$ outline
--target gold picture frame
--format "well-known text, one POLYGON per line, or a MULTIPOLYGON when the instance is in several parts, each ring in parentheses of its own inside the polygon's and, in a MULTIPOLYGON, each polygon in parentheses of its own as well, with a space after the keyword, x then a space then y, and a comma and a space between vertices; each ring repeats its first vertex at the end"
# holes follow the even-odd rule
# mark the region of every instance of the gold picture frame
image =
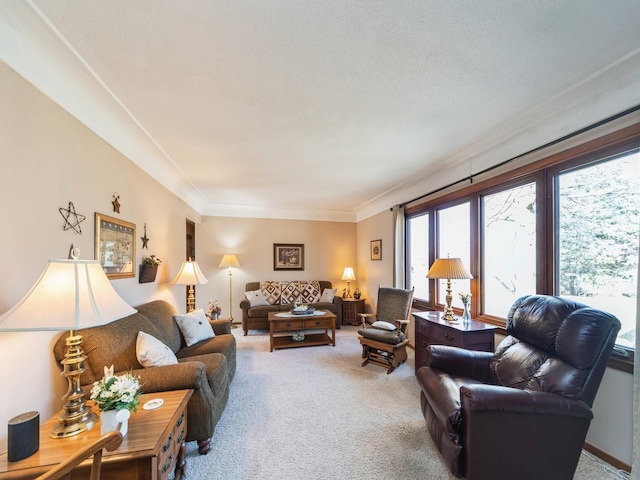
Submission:
POLYGON ((370 259, 373 261, 378 261, 382 259, 381 240, 382 239, 378 239, 370 242, 370 259))
POLYGON ((274 266, 274 270, 304 270, 304 244, 274 244, 274 260, 273 258, 274 266))
POLYGON ((135 224, 95 212, 95 246, 94 251, 95 259, 99 262, 108 278, 113 279, 136 277, 136 247, 135 243, 136 235, 136 228, 135 224))

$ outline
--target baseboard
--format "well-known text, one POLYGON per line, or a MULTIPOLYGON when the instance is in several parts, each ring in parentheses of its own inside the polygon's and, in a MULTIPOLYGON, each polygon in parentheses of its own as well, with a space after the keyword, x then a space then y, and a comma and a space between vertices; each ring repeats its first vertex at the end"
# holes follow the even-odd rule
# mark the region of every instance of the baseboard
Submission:
POLYGON ((583 446, 585 450, 618 469, 631 473, 631 466, 623 462, 604 451, 586 442, 585 442, 583 446))

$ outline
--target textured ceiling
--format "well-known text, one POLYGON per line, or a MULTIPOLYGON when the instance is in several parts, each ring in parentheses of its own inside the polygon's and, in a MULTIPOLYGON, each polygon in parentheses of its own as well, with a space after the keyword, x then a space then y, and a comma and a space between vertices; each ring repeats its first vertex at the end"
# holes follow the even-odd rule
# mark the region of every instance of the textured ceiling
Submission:
MULTIPOLYGON (((148 171, 168 169, 194 190, 198 210, 204 213, 290 211, 323 211, 349 215, 405 183, 443 167, 459 151, 499 132, 510 120, 556 96, 561 95, 640 48, 640 4, 637 0, 487 1, 358 1, 336 0, 227 1, 33 0, 24 3, 58 42, 41 42, 54 52, 48 58, 62 58, 61 50, 69 51, 85 71, 83 92, 107 92, 110 100, 92 109, 91 120, 103 117, 101 134, 117 148, 123 136, 139 137, 152 146, 160 160, 129 157, 148 171), (111 139, 107 138, 110 124, 123 114, 127 119, 111 139)), ((3 13, 21 16, 6 5, 3 13)))

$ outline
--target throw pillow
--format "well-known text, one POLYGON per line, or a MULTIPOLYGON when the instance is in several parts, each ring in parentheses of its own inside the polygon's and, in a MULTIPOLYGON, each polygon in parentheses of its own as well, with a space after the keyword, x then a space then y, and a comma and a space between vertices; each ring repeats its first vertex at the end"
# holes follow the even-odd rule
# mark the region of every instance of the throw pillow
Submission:
POLYGON ((153 336, 142 331, 139 331, 136 342, 136 355, 139 362, 145 368, 176 364, 178 361, 173 351, 165 344, 153 336))
POLYGON ((254 291, 249 291, 245 292, 246 299, 250 302, 250 306, 252 307, 265 305, 269 305, 264 295, 261 290, 256 290, 254 291))
POLYGON ((319 301, 321 303, 329 303, 333 302, 337 289, 326 289, 326 287, 323 291, 319 301))
POLYGON ((173 315, 179 328, 185 339, 186 345, 190 346, 203 340, 214 337, 215 335, 211 325, 202 309, 198 309, 189 313, 181 315, 179 314, 173 315))
POLYGON ((394 331, 396 330, 396 326, 388 322, 384 321, 376 321, 371 325, 375 328, 383 329, 385 330, 394 331))

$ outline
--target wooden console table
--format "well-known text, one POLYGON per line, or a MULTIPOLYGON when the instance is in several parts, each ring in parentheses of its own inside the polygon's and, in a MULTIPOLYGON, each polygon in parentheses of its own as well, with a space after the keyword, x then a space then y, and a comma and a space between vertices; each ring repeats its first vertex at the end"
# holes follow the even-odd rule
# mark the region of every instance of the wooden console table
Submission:
POLYGON ((473 320, 465 322, 459 319, 457 323, 449 323, 444 320, 442 312, 432 311, 428 312, 417 312, 413 313, 415 325, 415 372, 422 366, 426 366, 427 358, 427 349, 430 344, 439 344, 459 347, 471 350, 494 351, 496 326, 473 320))
MULTIPOLYGON (((188 401, 192 394, 193 390, 179 390, 140 395, 140 408, 129 419, 128 432, 119 448, 112 452, 104 451, 102 465, 102 480, 165 480, 174 472, 176 480, 183 477, 185 466, 185 443, 187 424, 186 410, 188 401), (143 410, 142 405, 149 400, 160 397, 165 403, 155 410, 143 410)), ((53 439, 49 437, 49 433, 57 420, 55 416, 40 426, 40 448, 35 454, 16 462, 8 462, 7 453, 0 455, 0 479, 32 479, 62 462, 77 450, 95 442, 100 436, 100 425, 96 424, 92 429, 72 437, 53 439)), ((92 459, 90 458, 72 473, 72 478, 88 478, 92 459)))
POLYGON ((335 344, 336 332, 336 316, 331 312, 322 310, 323 314, 319 315, 297 316, 293 315, 287 316, 278 316, 285 312, 270 312, 268 315, 270 326, 270 351, 281 348, 299 347, 335 344), (304 340, 300 341, 294 341, 292 333, 300 331, 301 332, 307 330, 324 330, 324 332, 318 333, 305 334, 304 340), (327 332, 331 328, 331 337, 327 332))

